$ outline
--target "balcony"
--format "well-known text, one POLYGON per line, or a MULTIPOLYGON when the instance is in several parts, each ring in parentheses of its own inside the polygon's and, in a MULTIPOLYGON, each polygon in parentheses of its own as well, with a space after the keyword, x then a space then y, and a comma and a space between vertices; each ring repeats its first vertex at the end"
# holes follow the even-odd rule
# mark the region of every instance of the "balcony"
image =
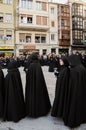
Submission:
POLYGON ((49 28, 48 21, 48 17, 44 15, 43 16, 39 15, 41 16, 37 15, 34 16, 34 13, 33 15, 29 14, 20 14, 19 17, 19 23, 17 23, 17 28, 19 29, 32 30, 38 30, 38 31, 42 30, 47 31, 49 28))
POLYGON ((59 46, 70 46, 70 41, 68 40, 69 41, 65 40, 59 40, 59 46))
POLYGON ((34 30, 38 30, 38 31, 42 30, 46 31, 50 28, 49 27, 48 25, 38 25, 29 23, 23 24, 25 23, 19 23, 19 26, 18 24, 17 28, 22 29, 28 30, 28 29, 33 31, 34 30))
POLYGON ((73 45, 78 45, 76 46, 80 45, 83 45, 84 46, 83 40, 81 39, 74 39, 73 41, 73 45))

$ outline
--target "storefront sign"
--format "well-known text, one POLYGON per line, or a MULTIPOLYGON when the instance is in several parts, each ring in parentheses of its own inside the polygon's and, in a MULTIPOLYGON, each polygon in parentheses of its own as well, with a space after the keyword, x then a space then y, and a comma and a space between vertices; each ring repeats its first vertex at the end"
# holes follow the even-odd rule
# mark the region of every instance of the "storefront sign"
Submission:
POLYGON ((31 46, 30 45, 26 45, 25 47, 24 45, 24 49, 35 49, 37 47, 35 45, 31 46))
POLYGON ((4 50, 7 49, 5 50, 10 49, 14 49, 14 46, 0 46, 0 50, 4 50))

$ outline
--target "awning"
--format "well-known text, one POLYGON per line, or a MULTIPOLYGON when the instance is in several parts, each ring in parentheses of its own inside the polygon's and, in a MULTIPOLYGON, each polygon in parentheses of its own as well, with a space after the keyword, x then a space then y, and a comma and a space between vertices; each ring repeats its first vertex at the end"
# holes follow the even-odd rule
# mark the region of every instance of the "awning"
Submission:
POLYGON ((14 46, 0 46, 0 52, 2 50, 3 51, 4 50, 9 51, 14 49, 14 46))
POLYGON ((1 51, 0 49, 0 53, 14 53, 14 51, 1 51))

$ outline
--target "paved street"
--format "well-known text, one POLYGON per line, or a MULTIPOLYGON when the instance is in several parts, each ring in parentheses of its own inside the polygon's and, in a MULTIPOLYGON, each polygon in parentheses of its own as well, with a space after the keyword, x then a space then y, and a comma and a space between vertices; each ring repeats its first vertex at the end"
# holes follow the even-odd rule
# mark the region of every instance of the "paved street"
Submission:
MULTIPOLYGON (((35 118, 25 118, 18 122, 19 123, 8 122, 4 122, 0 121, 0 130, 70 130, 70 128, 66 127, 62 121, 62 120, 55 118, 51 117, 50 112, 47 116, 39 118, 33 119, 35 118)), ((49 94, 51 102, 52 105, 53 103, 54 97, 55 85, 56 79, 53 73, 49 73, 48 71, 48 67, 44 66, 46 67, 42 67, 46 82, 48 89, 49 94)), ((20 68, 19 69, 21 73, 21 75, 23 86, 24 91, 25 89, 25 72, 24 72, 22 67, 20 68)), ((76 130, 86 130, 86 124, 83 125, 83 123, 79 128, 73 129, 76 130)), ((4 72, 5 75, 7 71, 6 69, 3 70, 4 72)))

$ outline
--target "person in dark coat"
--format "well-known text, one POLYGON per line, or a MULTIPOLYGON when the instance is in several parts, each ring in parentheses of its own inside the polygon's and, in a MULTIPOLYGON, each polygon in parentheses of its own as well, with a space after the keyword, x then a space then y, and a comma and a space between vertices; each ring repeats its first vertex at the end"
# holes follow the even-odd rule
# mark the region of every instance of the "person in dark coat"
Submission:
POLYGON ((66 108, 67 100, 67 94, 69 82, 69 71, 70 73, 69 67, 69 63, 67 57, 63 56, 59 59, 60 66, 59 71, 60 72, 56 71, 58 72, 54 72, 57 77, 56 83, 55 96, 53 106, 51 112, 51 116, 58 117, 59 117, 63 119, 65 117, 66 113, 65 114, 66 110, 65 112, 66 108))
POLYGON ((69 60, 71 68, 70 69, 70 76, 69 87, 67 99, 66 110, 66 118, 64 119, 65 125, 70 126, 68 127, 74 128, 78 126, 83 123, 86 123, 86 70, 84 66, 83 66, 81 62, 81 58, 80 55, 72 54, 73 55, 69 56, 69 60))
POLYGON ((28 57, 24 62, 24 70, 26 74, 28 70, 28 67, 32 61, 31 60, 30 56, 28 56, 28 57))
POLYGON ((4 74, 0 65, 0 118, 4 117, 3 116, 3 112, 4 104, 4 74))
POLYGON ((49 64, 49 68, 48 71, 50 72, 54 72, 54 68, 56 68, 58 63, 57 64, 57 60, 55 56, 55 55, 52 54, 50 57, 48 64, 49 64))
POLYGON ((5 120, 10 121, 12 121, 17 122, 21 119, 25 117, 25 106, 23 92, 22 84, 21 80, 20 73, 17 67, 17 62, 14 60, 12 60, 8 65, 7 70, 8 68, 8 72, 5 78, 5 99, 4 114, 4 122, 5 120))
POLYGON ((48 93, 47 88, 44 77, 41 66, 38 59, 38 55, 36 53, 32 53, 34 54, 31 54, 30 59, 31 57, 31 62, 28 67, 28 72, 26 74, 26 86, 25 95, 26 111, 26 115, 32 117, 40 117, 45 115, 48 114, 49 110, 50 111, 51 106, 49 97, 48 93))

